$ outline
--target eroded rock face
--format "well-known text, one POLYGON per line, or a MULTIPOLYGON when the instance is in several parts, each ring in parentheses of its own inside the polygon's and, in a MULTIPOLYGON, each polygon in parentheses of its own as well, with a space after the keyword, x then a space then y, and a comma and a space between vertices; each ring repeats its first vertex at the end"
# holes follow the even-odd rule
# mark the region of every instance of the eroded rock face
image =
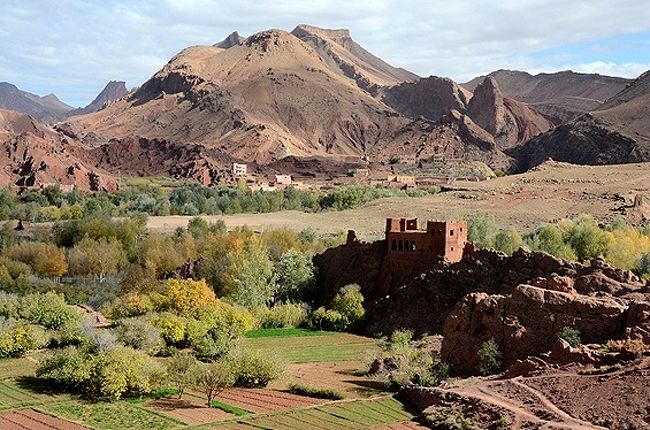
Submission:
POLYGON ((455 308, 444 323, 442 358, 451 363, 455 370, 461 373, 474 373, 478 365, 478 352, 484 342, 493 338, 501 349, 504 367, 508 367, 517 360, 547 352, 552 349, 557 339, 557 334, 564 326, 579 330, 583 342, 601 344, 620 335, 627 306, 611 297, 594 297, 571 292, 556 291, 529 285, 519 285, 508 295, 490 295, 483 293, 468 294, 455 308))

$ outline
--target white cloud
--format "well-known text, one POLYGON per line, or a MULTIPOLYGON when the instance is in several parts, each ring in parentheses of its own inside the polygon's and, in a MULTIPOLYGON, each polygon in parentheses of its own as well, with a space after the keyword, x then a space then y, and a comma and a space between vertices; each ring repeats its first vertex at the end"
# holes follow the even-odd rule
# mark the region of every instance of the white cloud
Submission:
POLYGON ((121 79, 138 86, 181 49, 189 45, 213 43, 235 30, 248 34, 270 28, 290 30, 300 22, 331 28, 349 28, 355 40, 372 52, 391 63, 414 71, 419 74, 448 76, 460 81, 500 68, 526 69, 534 72, 559 70, 571 65, 578 70, 630 76, 650 63, 649 45, 614 47, 619 51, 624 50, 630 54, 624 59, 607 57, 615 49, 607 45, 592 52, 562 52, 561 47, 611 38, 620 34, 650 33, 650 2, 634 0, 500 0, 363 0, 345 1, 323 0, 164 0, 141 2, 114 0, 91 2, 84 0, 3 0, 0 6, 0 51, 4 57, 0 61, 0 80, 9 80, 30 91, 43 93, 53 91, 69 102, 83 104, 91 100, 109 79, 121 79), (555 49, 560 50, 542 57, 537 53, 555 49))

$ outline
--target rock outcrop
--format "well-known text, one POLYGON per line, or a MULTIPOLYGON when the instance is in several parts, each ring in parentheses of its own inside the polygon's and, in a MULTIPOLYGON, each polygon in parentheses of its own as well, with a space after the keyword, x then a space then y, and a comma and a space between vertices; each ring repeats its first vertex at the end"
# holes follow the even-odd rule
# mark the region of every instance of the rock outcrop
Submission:
POLYGON ((583 342, 602 344, 621 335, 627 306, 611 297, 594 297, 571 292, 556 291, 528 285, 519 285, 509 295, 489 295, 485 293, 473 293, 466 296, 448 317, 444 324, 442 358, 450 363, 457 372, 465 374, 475 372, 478 366, 478 352, 484 342, 493 339, 500 347, 505 369, 518 360, 544 353, 552 349, 557 339, 557 334, 563 327, 570 327, 579 331, 583 342))
POLYGON ((96 112, 104 108, 109 103, 119 99, 128 95, 129 92, 124 81, 110 81, 91 103, 84 107, 75 110, 66 114, 69 116, 83 115, 96 112))
POLYGON ((468 115, 481 127, 492 135, 500 149, 506 149, 514 147, 523 142, 554 127, 553 122, 525 104, 512 99, 505 98, 499 89, 497 80, 488 75, 483 82, 476 87, 467 108, 468 115))
MULTIPOLYGON (((496 80, 505 97, 526 103, 538 111, 551 118, 557 123, 566 122, 580 115, 598 108, 606 101, 625 88, 630 81, 629 79, 591 74, 578 73, 570 71, 532 75, 526 72, 511 70, 498 70, 487 75, 496 80)), ((480 76, 462 85, 472 92, 484 81, 487 76, 480 76)))

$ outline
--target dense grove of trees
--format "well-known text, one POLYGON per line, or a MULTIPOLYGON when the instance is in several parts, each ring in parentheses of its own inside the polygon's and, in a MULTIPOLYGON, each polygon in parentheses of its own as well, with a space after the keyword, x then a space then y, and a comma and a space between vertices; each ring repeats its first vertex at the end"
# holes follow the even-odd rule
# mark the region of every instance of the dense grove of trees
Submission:
POLYGON ((523 235, 514 229, 498 229, 495 219, 488 215, 475 215, 468 217, 469 238, 480 248, 493 248, 511 254, 524 245, 532 250, 544 251, 558 257, 582 262, 599 257, 605 258, 609 263, 620 268, 633 271, 640 276, 650 276, 650 226, 639 227, 629 225, 622 219, 608 225, 601 225, 590 215, 584 214, 572 219, 564 219, 555 224, 544 224, 523 235))
POLYGON ((13 219, 20 219, 38 222, 78 219, 94 215, 126 216, 131 214, 142 213, 154 216, 177 215, 195 216, 200 214, 211 215, 276 212, 282 210, 298 210, 310 212, 350 209, 379 198, 396 196, 409 197, 417 197, 440 191, 436 187, 406 191, 395 188, 377 186, 353 185, 338 187, 328 192, 301 190, 291 187, 275 191, 252 191, 245 186, 234 187, 230 186, 203 187, 198 184, 186 184, 170 190, 156 186, 146 186, 132 187, 113 193, 98 192, 90 194, 77 191, 63 193, 58 186, 49 186, 40 191, 25 192, 17 196, 10 189, 0 189, 0 220, 13 219))

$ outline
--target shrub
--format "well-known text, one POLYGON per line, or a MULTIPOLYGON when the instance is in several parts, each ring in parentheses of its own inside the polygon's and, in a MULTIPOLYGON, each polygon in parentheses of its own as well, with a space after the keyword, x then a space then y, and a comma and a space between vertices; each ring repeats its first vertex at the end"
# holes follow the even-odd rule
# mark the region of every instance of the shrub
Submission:
POLYGON ((283 364, 276 358, 271 356, 267 353, 253 350, 239 348, 234 350, 228 355, 227 360, 230 365, 234 378, 234 385, 241 387, 265 387, 271 381, 278 378, 283 373, 284 369, 283 364))
POLYGON ((21 355, 28 351, 37 349, 46 345, 47 339, 45 332, 41 327, 20 322, 10 319, 0 318, 0 358, 16 357, 21 355))
POLYGON ((303 385, 299 384, 291 384, 288 391, 293 394, 316 398, 334 400, 340 400, 344 398, 343 394, 337 391, 329 389, 316 388, 303 385))
POLYGON ((187 387, 192 385, 196 381, 199 364, 191 354, 186 352, 175 352, 167 363, 167 372, 168 380, 175 386, 179 399, 181 399, 187 387))
POLYGON ((52 354, 42 361, 36 371, 36 376, 50 380, 60 386, 75 390, 82 390, 90 378, 92 364, 90 355, 86 352, 74 346, 69 346, 52 354))
POLYGON ((159 364, 144 353, 128 348, 119 348, 97 355, 92 361, 90 376, 86 389, 93 398, 101 398, 118 399, 126 395, 139 395, 148 393, 155 389, 164 378, 164 370, 159 364))
POLYGON ((17 295, 7 293, 0 291, 0 317, 9 318, 18 318, 19 299, 17 295))
POLYGON ((484 342, 478 352, 479 361, 478 368, 480 375, 487 376, 499 372, 502 364, 501 359, 501 353, 497 344, 493 339, 484 342))
POLYGON ((190 279, 180 280, 174 279, 170 279, 166 281, 162 294, 164 308, 182 313, 187 313, 192 312, 198 309, 217 306, 218 302, 215 293, 207 284, 204 280, 197 281, 190 279))
POLYGON ((182 345, 186 340, 187 322, 186 318, 177 315, 170 312, 162 312, 162 313, 151 315, 148 320, 160 333, 166 344, 171 345, 182 345))
POLYGON ((460 413, 448 408, 430 408, 425 414, 425 421, 431 429, 438 430, 481 430, 471 418, 464 416, 460 413))
POLYGON ((235 381, 230 367, 227 363, 221 362, 215 362, 199 366, 197 373, 196 384, 206 396, 208 406, 211 406, 216 396, 225 389, 233 385, 235 381))
POLYGON ((390 386, 396 385, 400 386, 408 383, 426 386, 436 386, 449 376, 449 368, 447 364, 442 362, 438 354, 431 350, 418 346, 413 340, 413 330, 395 330, 388 339, 384 338, 377 342, 381 350, 375 357, 369 368, 373 367, 378 361, 382 364, 378 370, 378 374, 383 378, 385 383, 390 386))
POLYGON ((132 317, 144 315, 153 311, 154 311, 155 307, 154 303, 149 295, 137 293, 130 293, 116 299, 106 310, 106 313, 110 318, 115 319, 132 317))
POLYGON ((62 276, 67 270, 67 264, 63 250, 51 244, 42 242, 21 242, 7 249, 6 254, 9 258, 29 265, 35 272, 41 276, 62 276))
POLYGON ((641 353, 649 349, 650 347, 644 343, 641 339, 626 339, 622 340, 610 340, 606 343, 606 347, 607 351, 612 352, 624 352, 641 353))
POLYGON ((77 310, 66 304, 63 294, 51 291, 44 294, 38 293, 25 295, 20 299, 20 303, 18 311, 20 317, 30 322, 52 329, 57 329, 72 321, 81 319, 81 311, 77 310))
POLYGON ((330 331, 344 331, 348 326, 348 321, 340 312, 322 307, 320 307, 311 314, 308 321, 311 328, 330 331))
POLYGON ((121 319, 116 330, 117 338, 120 342, 129 347, 145 352, 150 355, 154 355, 160 351, 165 344, 158 329, 142 318, 121 319))
POLYGON ((567 326, 565 326, 557 333, 557 337, 564 340, 568 343, 573 347, 576 347, 581 344, 581 340, 580 333, 577 329, 567 326))
POLYGON ((255 314, 259 328, 295 328, 300 326, 307 318, 307 312, 304 306, 300 304, 288 303, 277 304, 270 308, 266 307, 257 308, 255 314))
POLYGON ((313 328, 337 331, 343 331, 358 325, 366 314, 363 305, 364 298, 360 292, 360 288, 357 284, 352 284, 342 288, 332 301, 331 309, 319 308, 313 312, 309 319, 309 325, 313 328))

